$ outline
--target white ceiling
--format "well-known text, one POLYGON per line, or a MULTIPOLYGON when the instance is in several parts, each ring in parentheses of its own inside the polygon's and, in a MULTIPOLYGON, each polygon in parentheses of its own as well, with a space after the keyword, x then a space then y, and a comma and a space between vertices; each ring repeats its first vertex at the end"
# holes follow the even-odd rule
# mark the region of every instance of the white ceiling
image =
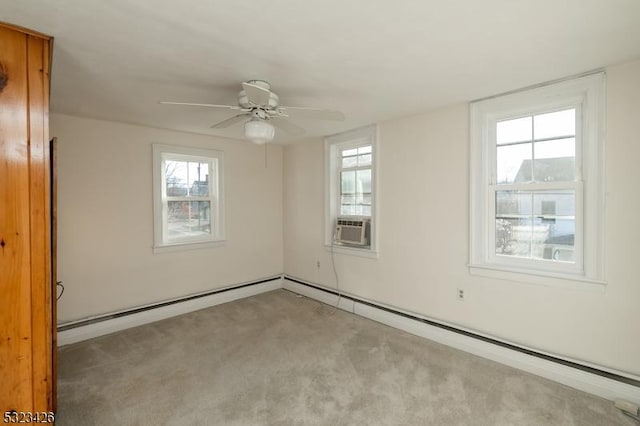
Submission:
MULTIPOLYGON (((241 125, 225 130, 208 129, 211 124, 233 115, 232 111, 157 105, 158 100, 235 104, 241 81, 256 79, 268 80, 284 105, 337 109, 346 113, 347 121, 340 123, 301 119, 294 121, 307 129, 307 136, 330 134, 371 123, 426 111, 456 102, 467 101, 583 72, 640 57, 640 0, 631 0, 299 0, 20 0, 0 0, 0 19, 55 36, 51 107, 56 112, 229 137, 241 137, 241 125)), ((289 139, 280 132, 275 140, 285 142, 289 139)))

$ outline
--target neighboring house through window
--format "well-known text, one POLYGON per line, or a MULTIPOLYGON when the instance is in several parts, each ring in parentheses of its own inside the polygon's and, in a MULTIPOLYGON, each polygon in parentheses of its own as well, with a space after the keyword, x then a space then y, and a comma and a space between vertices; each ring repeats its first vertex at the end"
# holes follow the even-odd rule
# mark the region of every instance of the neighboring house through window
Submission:
POLYGON ((376 200, 375 194, 376 182, 376 126, 370 126, 325 138, 326 166, 326 211, 325 218, 327 231, 325 241, 326 245, 344 248, 346 253, 356 251, 375 252, 376 246, 375 224, 376 200), (362 226, 362 233, 358 230, 362 226))
POLYGON ((154 166, 154 249, 161 251, 168 248, 193 248, 215 245, 224 239, 224 224, 222 188, 223 168, 223 153, 219 151, 154 144, 153 148, 154 166))
POLYGON ((510 273, 507 278, 519 279, 524 275, 537 276, 595 282, 603 281, 602 239, 603 205, 603 128, 604 74, 600 73, 473 103, 471 107, 471 271, 495 276, 495 270, 510 273))

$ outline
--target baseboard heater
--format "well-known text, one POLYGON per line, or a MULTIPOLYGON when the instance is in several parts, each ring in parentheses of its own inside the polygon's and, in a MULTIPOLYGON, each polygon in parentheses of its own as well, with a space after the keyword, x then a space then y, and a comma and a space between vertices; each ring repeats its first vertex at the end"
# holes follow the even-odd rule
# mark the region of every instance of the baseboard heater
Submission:
POLYGON ((188 301, 217 294, 274 281, 279 280, 283 277, 280 275, 273 277, 225 288, 183 297, 181 298, 132 309, 111 314, 108 314, 79 321, 67 324, 62 324, 57 327, 57 331, 60 332, 101 322, 113 319, 127 316, 155 309, 188 301))
POLYGON ((468 331, 459 329, 455 327, 399 311, 351 296, 305 282, 290 276, 284 275, 283 279, 302 285, 355 302, 420 322, 452 332, 476 339, 535 357, 567 366, 623 383, 638 387, 640 388, 640 381, 635 379, 606 371, 571 361, 538 352, 468 331))

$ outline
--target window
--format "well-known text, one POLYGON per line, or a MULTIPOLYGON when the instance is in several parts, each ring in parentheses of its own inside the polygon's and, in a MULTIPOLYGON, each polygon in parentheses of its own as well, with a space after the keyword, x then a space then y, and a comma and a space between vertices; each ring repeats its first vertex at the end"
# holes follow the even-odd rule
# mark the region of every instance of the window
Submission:
MULTIPOLYGON (((343 252, 361 251, 375 252, 375 214, 376 138, 377 127, 370 126, 326 138, 325 141, 327 170, 326 179, 327 208, 325 218, 327 231, 325 241, 328 246, 335 245, 347 249, 343 252), (363 219, 364 222, 358 221, 357 224, 365 223, 366 229, 366 244, 350 244, 346 242, 340 243, 336 241, 336 227, 338 218, 357 219, 363 219)), ((354 225, 351 220, 348 226, 354 225)))
POLYGON ((543 282, 531 276, 599 282, 603 279, 602 257, 603 167, 603 127, 604 73, 583 77, 473 103, 471 107, 471 272, 500 277, 494 271, 508 272, 507 278, 520 279, 536 282, 543 282))
POLYGON ((372 165, 372 145, 369 143, 354 147, 338 148, 339 161, 340 189, 340 216, 356 216, 371 217, 372 196, 371 187, 372 165))
POLYGON ((223 199, 222 195, 223 153, 218 151, 153 144, 154 166, 154 249, 161 251, 168 248, 185 247, 191 248, 211 246, 224 239, 223 199))

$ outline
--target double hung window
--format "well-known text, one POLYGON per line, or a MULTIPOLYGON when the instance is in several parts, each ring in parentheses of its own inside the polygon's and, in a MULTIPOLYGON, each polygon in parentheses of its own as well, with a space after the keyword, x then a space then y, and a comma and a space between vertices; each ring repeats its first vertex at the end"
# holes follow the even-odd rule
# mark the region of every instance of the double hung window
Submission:
POLYGON ((591 281, 602 281, 602 242, 603 198, 602 194, 603 152, 602 128, 604 74, 596 74, 473 103, 471 107, 472 121, 471 152, 471 269, 476 272, 489 269, 543 276, 591 281))
POLYGON ((222 184, 223 156, 219 151, 161 145, 154 145, 154 212, 155 216, 154 245, 157 248, 195 244, 204 244, 224 240, 222 184))
POLYGON ((325 216, 326 230, 325 242, 327 246, 335 245, 336 229, 339 219, 349 227, 353 221, 366 227, 366 244, 358 247, 351 247, 351 252, 357 251, 375 253, 376 249, 376 172, 377 150, 377 129, 374 125, 325 138, 326 188, 326 212, 325 216))

